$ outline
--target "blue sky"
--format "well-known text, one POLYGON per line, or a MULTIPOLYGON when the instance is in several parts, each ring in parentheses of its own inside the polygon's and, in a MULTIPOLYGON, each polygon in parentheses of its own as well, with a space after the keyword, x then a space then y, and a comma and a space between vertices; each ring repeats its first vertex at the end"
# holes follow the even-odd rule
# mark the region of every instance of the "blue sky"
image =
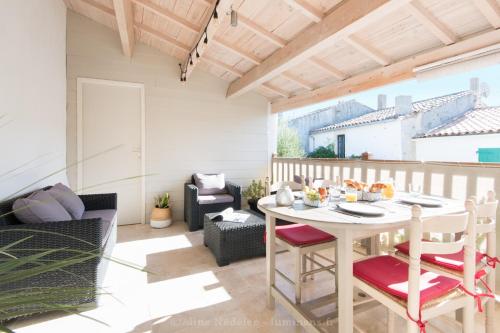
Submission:
POLYGON ((500 65, 497 65, 488 67, 461 73, 433 79, 419 80, 410 80, 370 90, 336 99, 331 100, 307 107, 296 109, 293 113, 297 115, 307 113, 330 105, 334 105, 343 100, 349 100, 354 99, 366 105, 376 109, 377 103, 377 94, 387 94, 387 105, 390 106, 394 105, 394 98, 399 95, 411 95, 414 102, 415 101, 435 97, 469 89, 469 80, 473 77, 478 77, 481 84, 486 83, 489 87, 489 97, 483 100, 487 105, 494 106, 500 106, 500 65))

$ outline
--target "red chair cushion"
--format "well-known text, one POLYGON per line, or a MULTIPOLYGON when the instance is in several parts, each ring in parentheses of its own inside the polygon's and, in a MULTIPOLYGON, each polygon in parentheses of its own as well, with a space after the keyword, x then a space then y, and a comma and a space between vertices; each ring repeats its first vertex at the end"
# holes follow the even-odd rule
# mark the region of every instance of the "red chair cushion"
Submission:
MULTIPOLYGON (((408 264, 398 259, 391 256, 377 256, 353 263, 353 270, 354 276, 373 286, 378 289, 403 300, 407 300, 408 296, 408 264)), ((445 295, 460 285, 460 281, 431 272, 426 271, 422 269, 420 279, 420 305, 437 298, 445 295)))
MULTIPOLYGON (((463 272, 464 268, 464 251, 462 250, 456 253, 450 254, 431 254, 425 253, 421 255, 421 260, 430 263, 452 270, 460 272, 463 272)), ((395 246, 397 250, 409 256, 409 241, 402 243, 395 246)), ((477 251, 476 252, 476 265, 483 259, 483 254, 477 251)))
POLYGON ((316 244, 332 241, 336 239, 333 235, 330 234, 315 228, 308 225, 300 224, 292 224, 290 225, 276 226, 276 236, 292 245, 297 246, 313 245, 316 244))

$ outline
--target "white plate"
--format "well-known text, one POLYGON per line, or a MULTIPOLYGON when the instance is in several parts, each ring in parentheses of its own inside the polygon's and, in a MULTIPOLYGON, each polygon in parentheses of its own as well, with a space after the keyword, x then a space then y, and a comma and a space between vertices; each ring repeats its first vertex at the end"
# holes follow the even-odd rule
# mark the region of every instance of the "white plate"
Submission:
POLYGON ((355 203, 348 203, 344 202, 337 205, 341 209, 351 213, 369 216, 383 216, 385 213, 385 209, 378 207, 372 206, 367 204, 355 203))
POLYGON ((439 207, 443 206, 443 202, 439 200, 421 197, 404 197, 399 200, 402 202, 408 204, 415 204, 419 205, 423 207, 439 207))

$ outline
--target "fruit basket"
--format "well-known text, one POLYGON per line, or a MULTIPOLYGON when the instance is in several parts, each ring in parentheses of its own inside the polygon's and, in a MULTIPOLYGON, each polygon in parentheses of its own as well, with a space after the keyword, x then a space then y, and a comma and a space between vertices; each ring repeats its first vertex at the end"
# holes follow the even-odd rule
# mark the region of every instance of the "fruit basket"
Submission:
POLYGON ((304 195, 303 200, 305 205, 315 207, 323 207, 328 206, 329 200, 328 195, 328 191, 324 188, 319 188, 318 190, 314 189, 310 189, 306 188, 304 192, 304 195))
POLYGON ((317 199, 319 200, 312 200, 306 196, 304 196, 303 200, 305 205, 315 207, 324 207, 328 206, 329 201, 325 199, 323 200, 317 199))

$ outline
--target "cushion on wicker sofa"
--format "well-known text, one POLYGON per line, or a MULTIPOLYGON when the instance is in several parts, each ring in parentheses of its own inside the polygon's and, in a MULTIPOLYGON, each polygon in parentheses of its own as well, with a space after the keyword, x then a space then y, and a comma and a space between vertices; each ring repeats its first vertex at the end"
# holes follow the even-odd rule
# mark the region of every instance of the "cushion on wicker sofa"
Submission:
POLYGON ((85 206, 79 196, 74 193, 71 189, 61 183, 59 183, 45 191, 48 193, 62 205, 71 216, 75 219, 81 219, 83 214, 85 210, 85 206))
POLYGON ((228 194, 216 194, 214 195, 202 195, 198 196, 198 200, 200 204, 208 204, 225 203, 229 203, 234 201, 234 197, 228 194))
POLYGON ((227 193, 225 186, 225 177, 223 173, 219 174, 205 174, 197 173, 193 175, 193 176, 196 187, 198 187, 198 195, 206 195, 223 194, 227 193))
POLYGON ((113 209, 104 209, 100 210, 95 210, 85 211, 82 216, 82 219, 88 219, 101 218, 103 222, 103 243, 107 240, 109 232, 111 231, 111 227, 116 215, 117 211, 113 209))
POLYGON ((49 194, 43 191, 38 191, 33 193, 26 198, 18 198, 13 204, 12 209, 17 219, 24 223, 41 223, 55 221, 67 221, 73 219, 70 215, 60 203, 49 194))

